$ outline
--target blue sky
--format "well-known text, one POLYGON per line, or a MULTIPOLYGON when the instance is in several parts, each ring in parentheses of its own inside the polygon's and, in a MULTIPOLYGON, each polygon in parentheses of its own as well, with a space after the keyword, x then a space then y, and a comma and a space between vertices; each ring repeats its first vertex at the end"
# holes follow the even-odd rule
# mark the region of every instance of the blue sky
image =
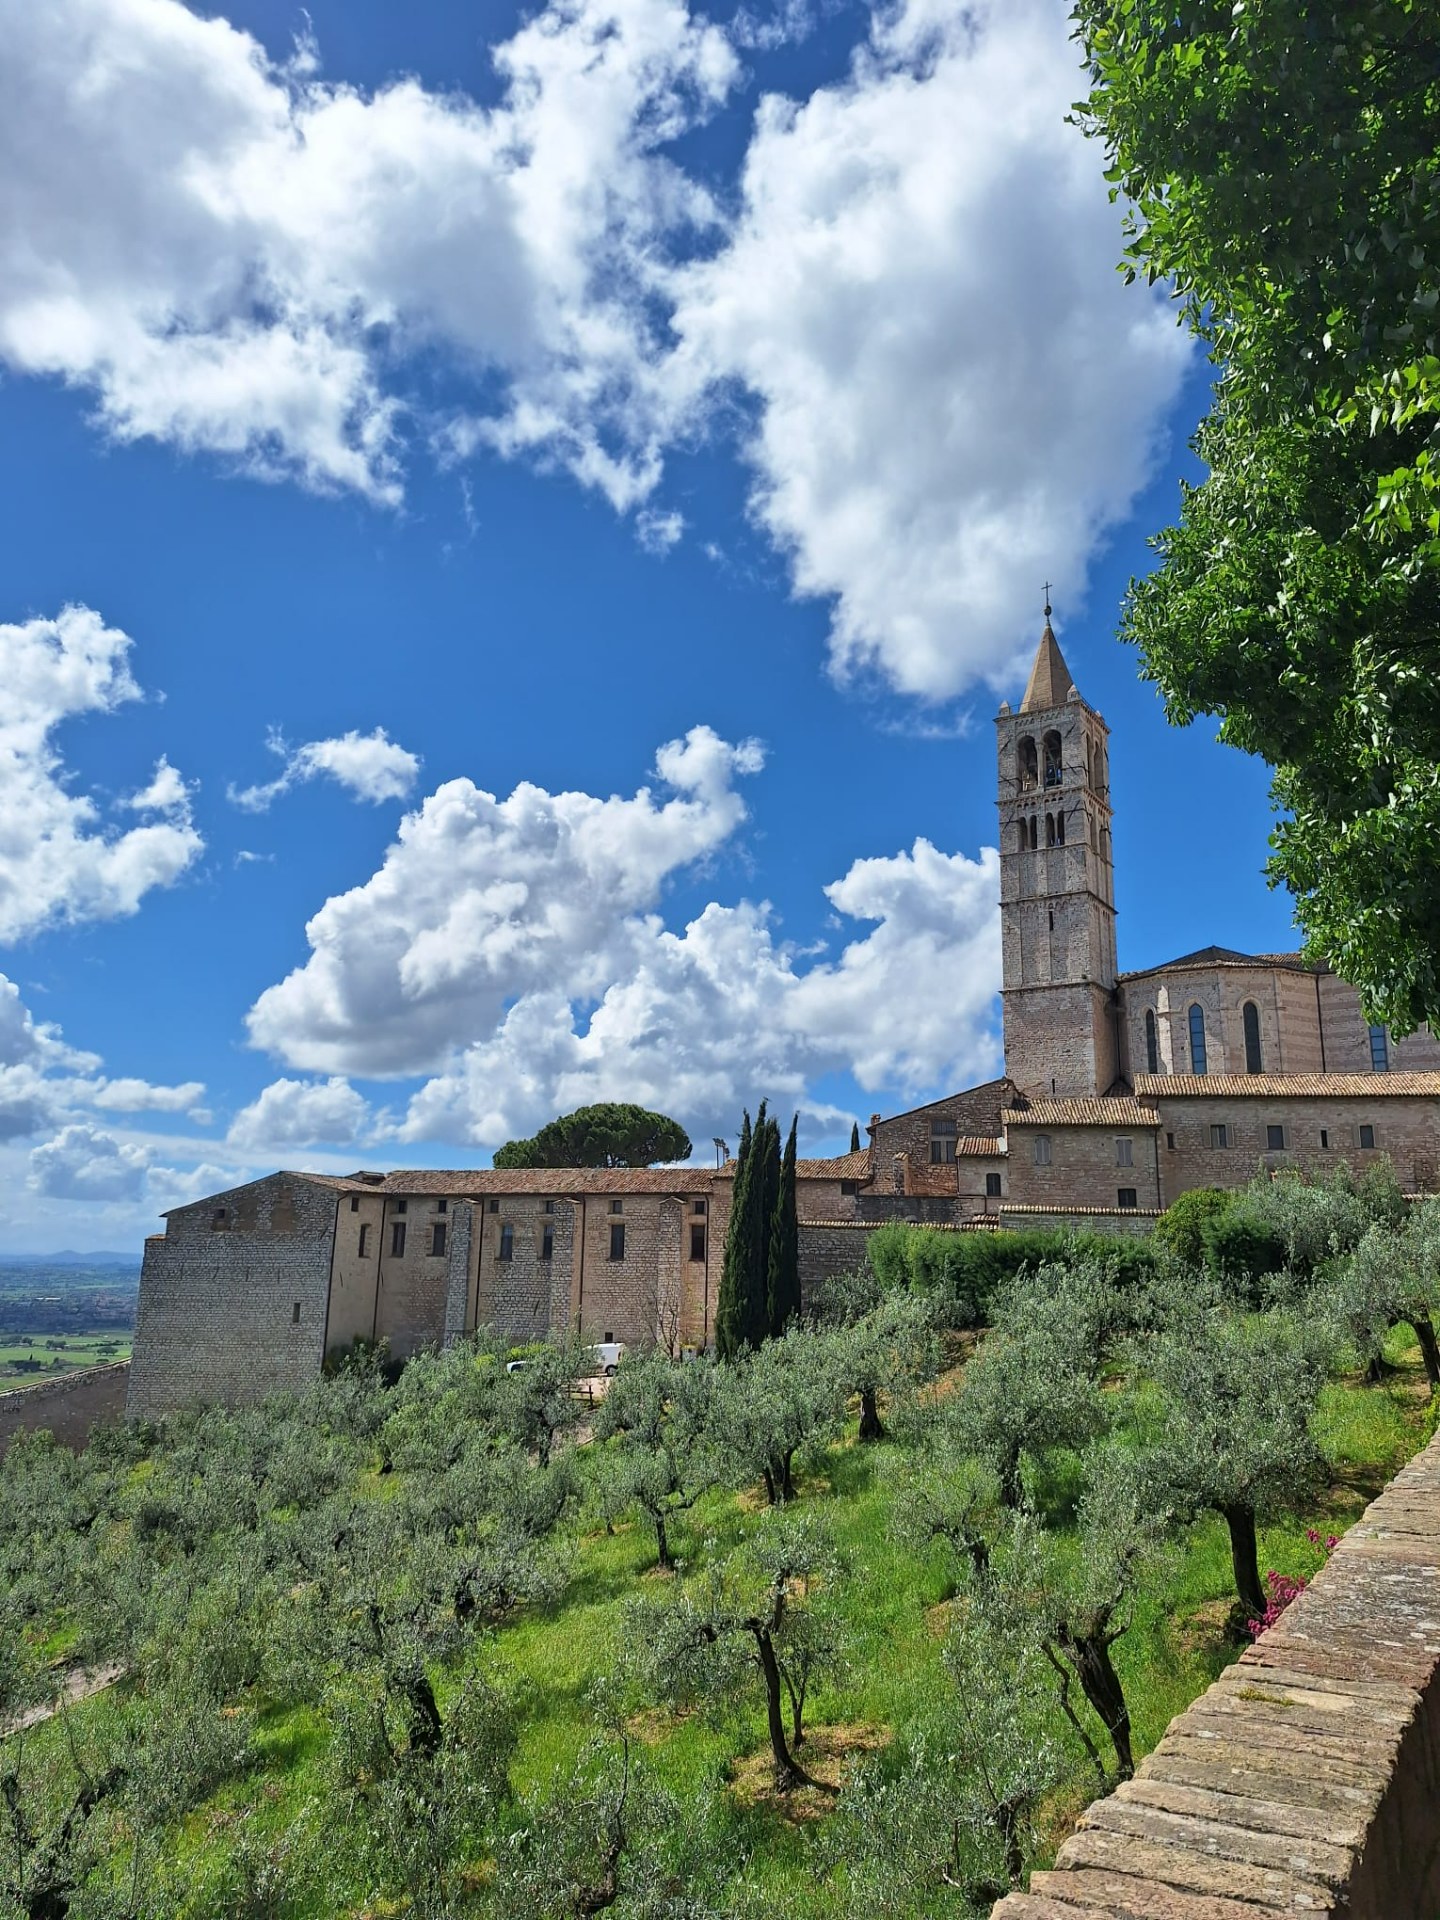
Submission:
POLYGON ((589 1097, 634 1097, 676 1113, 703 1151, 762 1095, 799 1109, 808 1148, 844 1145, 850 1125, 997 1069, 993 710, 1023 683, 1048 578, 1071 671, 1111 724, 1122 966, 1214 942, 1263 950, 1293 943, 1287 902, 1264 887, 1267 775, 1196 729, 1175 733, 1113 633, 1122 590, 1174 508, 1207 378, 1158 295, 1119 285, 1119 216, 1064 108, 1081 91, 1062 9, 1047 0, 701 13, 673 0, 570 0, 527 17, 503 6, 238 3, 203 19, 174 0, 64 0, 26 16, 0 79, 0 579, 0 658, 11 712, 0 719, 0 1251, 135 1245, 162 1208, 273 1165, 484 1164, 499 1141, 589 1097))

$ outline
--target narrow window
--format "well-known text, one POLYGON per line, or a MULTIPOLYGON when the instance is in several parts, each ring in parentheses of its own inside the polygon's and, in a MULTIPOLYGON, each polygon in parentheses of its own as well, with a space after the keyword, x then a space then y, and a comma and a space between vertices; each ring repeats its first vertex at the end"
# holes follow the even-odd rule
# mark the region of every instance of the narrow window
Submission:
POLYGON ((1028 830, 1026 820, 1022 817, 1017 823, 1017 842, 1018 850, 1022 852, 1026 851, 1028 847, 1028 830))
POLYGON ((1376 1144, 1375 1129, 1372 1124, 1360 1124, 1358 1131, 1358 1137, 1359 1147, 1363 1150, 1373 1150, 1376 1144))
POLYGON ((1175 1135, 1173 1131, 1167 1131, 1166 1137, 1167 1149, 1173 1151, 1176 1144, 1175 1135))
POLYGON ((1051 1164, 1051 1137, 1041 1134, 1036 1134, 1034 1141, 1034 1164, 1042 1166, 1051 1164))
POLYGON ((350 1211, 353 1213, 359 1211, 359 1199, 357 1195, 350 1198, 350 1211))
POLYGON ((1320 1146, 1322 1151, 1329 1151, 1329 1138, 1327 1129, 1320 1129, 1320 1146))
POLYGON ((1048 911, 1048 930, 1054 932, 1054 914, 1053 909, 1048 911))
POLYGON ((1020 740, 1018 750, 1019 783, 1022 791, 1034 790, 1038 782, 1038 765, 1036 744, 1033 737, 1025 736, 1020 740))
POLYGON ((954 1120, 936 1119, 931 1122, 930 1155, 930 1164, 952 1164, 956 1158, 958 1126, 954 1120))
POLYGON ((1123 1210, 1129 1210, 1137 1208, 1137 1190, 1130 1187, 1126 1187, 1117 1189, 1117 1199, 1119 1208, 1123 1210))
POLYGON ((491 1215, 498 1214, 499 1210, 499 1200, 495 1198, 491 1198, 488 1202, 488 1210, 491 1215))
POLYGON ((544 1201, 543 1211, 547 1215, 553 1215, 556 1211, 556 1201, 552 1198, 544 1201))
POLYGON ((392 1224, 392 1257, 398 1258, 404 1256, 406 1241, 406 1223, 402 1221, 397 1221, 392 1224))
POLYGON ((1064 846, 1066 837, 1065 830, 1065 814, 1061 812, 1056 814, 1056 841, 1058 845, 1064 846))
POLYGON ((625 1254, 625 1225, 621 1223, 612 1223, 610 1229, 610 1239, 609 1260, 614 1261, 623 1261, 625 1254))
POLYGON ((213 1210, 211 1224, 212 1231, 218 1231, 225 1230, 227 1222, 227 1210, 223 1207, 213 1210))
POLYGON ((1120 1167, 1133 1167, 1133 1138, 1117 1138, 1115 1142, 1116 1152, 1116 1165, 1120 1167))
POLYGON ((1282 1151, 1285 1147, 1285 1130, 1283 1125, 1269 1124, 1266 1129, 1267 1141, 1267 1151, 1282 1151))
POLYGON ((1220 1123, 1210 1125, 1210 1144, 1213 1149, 1223 1149, 1228 1147, 1228 1128, 1226 1124, 1220 1123))
POLYGON ((1145 1016, 1145 1039, 1147 1066, 1148 1073, 1152 1075, 1158 1074, 1158 1040, 1157 1025, 1154 1010, 1147 1009, 1145 1016))
POLYGON ((554 1226, 548 1223, 543 1226, 540 1253, 540 1259, 547 1262, 553 1259, 554 1241, 554 1226))
POLYGON ((1056 843, 1055 819, 1053 814, 1048 813, 1045 817, 1046 827, 1046 847, 1053 847, 1056 843))
POLYGON ((1038 829, 1037 816, 1032 815, 1029 819, 1029 847, 1032 851, 1038 849, 1038 829))
POLYGON ((1248 1001, 1243 1006, 1242 1013, 1246 1069, 1247 1074, 1260 1074, 1263 1070, 1263 1065, 1258 1008, 1254 1002, 1248 1001))
POLYGON ((514 1232, 513 1225, 507 1222, 501 1225, 496 1257, 499 1262, 508 1263, 514 1260, 514 1232))
POLYGON ((1368 1029, 1372 1070, 1378 1073, 1389 1072, 1388 1041, 1385 1026, 1371 1024, 1368 1029))
POLYGON ((300 1323, 301 1313, 301 1303, 297 1301, 293 1303, 292 1318, 292 1324, 297 1325, 300 1323))
POLYGON ((395 1200, 394 1205, 395 1212, 402 1215, 407 1212, 408 1203, 405 1198, 400 1198, 395 1200))
POLYGON ((1188 1015, 1192 1070, 1198 1077, 1207 1074, 1207 1051, 1203 1008, 1197 1003, 1190 1006, 1188 1015))
POLYGON ((618 1215, 623 1213, 623 1201, 619 1199, 612 1199, 609 1204, 609 1211, 611 1215, 618 1215))
POLYGON ((706 1216, 708 1212, 708 1203, 705 1198, 697 1199, 693 1202, 693 1211, 696 1216, 706 1216))
POLYGON ((436 1211, 444 1215, 448 1210, 448 1203, 447 1199, 442 1197, 436 1201, 436 1211))
POLYGON ((690 1231, 690 1260, 695 1261, 703 1261, 706 1253, 706 1227, 701 1224, 692 1224, 690 1231))
POLYGON ((446 1251, 447 1231, 446 1224, 442 1222, 437 1222, 432 1225, 430 1251, 432 1256, 443 1256, 446 1251))
POLYGON ((359 1229, 358 1246, 357 1250, 360 1257, 365 1257, 368 1252, 368 1246, 370 1231, 369 1223, 362 1223, 359 1229))
POLYGON ((1049 730, 1044 737, 1044 784, 1047 789, 1061 785, 1063 780, 1062 748, 1061 737, 1057 730, 1049 730))
POLYGON ((985 1175, 985 1191, 987 1197, 1000 1197, 1002 1190, 1001 1174, 994 1170, 985 1175))
POLYGON ((1097 851, 1096 823, 1092 814, 1088 819, 1088 835, 1091 852, 1097 851))

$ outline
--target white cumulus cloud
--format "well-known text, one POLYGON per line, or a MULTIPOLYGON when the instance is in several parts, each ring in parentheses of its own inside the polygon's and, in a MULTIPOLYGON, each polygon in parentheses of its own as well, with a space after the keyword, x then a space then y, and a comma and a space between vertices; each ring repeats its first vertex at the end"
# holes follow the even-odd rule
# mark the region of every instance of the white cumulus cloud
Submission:
POLYGON ((55 618, 0 625, 0 895, 0 941, 14 941, 54 923, 113 918, 134 913, 147 891, 174 883, 203 849, 183 781, 163 759, 146 788, 123 804, 155 817, 122 832, 105 826, 96 800, 73 791, 52 736, 62 721, 87 712, 109 713, 140 695, 127 663, 131 640, 87 608, 72 605, 55 618))
POLYGON ((370 1117, 366 1100, 340 1076, 321 1082, 303 1082, 283 1077, 264 1088, 256 1100, 236 1114, 226 1138, 229 1145, 240 1150, 259 1151, 325 1143, 340 1145, 352 1143, 365 1131, 370 1117))
POLYGON ((267 745, 284 760, 281 773, 271 782, 238 790, 232 786, 227 796, 242 811, 265 812, 274 800, 297 784, 328 777, 355 798, 375 803, 407 797, 419 775, 420 758, 389 738, 384 729, 379 727, 366 736, 353 729, 341 736, 309 742, 291 750, 280 735, 273 732, 267 745))
MULTIPOLYGON (((826 891, 836 913, 858 925, 833 956, 800 955, 777 936, 765 904, 712 902, 677 932, 659 911, 665 880, 717 852, 746 819, 734 779, 762 762, 754 742, 736 747, 700 726, 658 752, 655 767, 673 794, 605 798, 522 785, 503 803, 463 781, 446 783, 409 817, 371 880, 329 901, 309 923, 310 959, 260 998, 250 1015, 251 1038, 293 1066, 334 1075, 428 1076, 394 1129, 400 1139, 492 1145, 583 1102, 613 1097, 670 1110, 701 1140, 732 1126, 741 1105, 764 1092, 805 1107, 813 1133, 836 1114, 807 1091, 824 1074, 851 1071, 867 1089, 924 1088, 986 1075, 998 1062, 992 1005, 999 973, 997 856, 946 855, 921 838, 907 853, 860 861, 826 891)), ((338 1100, 347 1130, 360 1100, 342 1079, 322 1088, 281 1080, 256 1108, 338 1100)), ((230 1139, 247 1145, 259 1138, 260 1115, 246 1112, 230 1139)))
POLYGON ((53 1138, 30 1153, 30 1187, 41 1196, 54 1199, 85 1201, 121 1201, 138 1199, 144 1189, 149 1156, 142 1148, 122 1142, 86 1122, 67 1125, 53 1138))

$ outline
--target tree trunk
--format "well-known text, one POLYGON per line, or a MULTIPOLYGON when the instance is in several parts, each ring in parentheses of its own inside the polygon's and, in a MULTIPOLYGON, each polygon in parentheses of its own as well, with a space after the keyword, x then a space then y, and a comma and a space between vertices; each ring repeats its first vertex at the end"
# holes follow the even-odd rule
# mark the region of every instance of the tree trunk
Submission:
POLYGON ((858 1438, 861 1442, 875 1441, 884 1437, 884 1428, 879 1415, 877 1391, 872 1387, 863 1387, 860 1392, 860 1415, 858 1438))
POLYGON ((1259 1571, 1255 1516, 1251 1507, 1223 1507, 1222 1513, 1229 1529, 1233 1569, 1237 1595, 1250 1616, 1257 1619, 1263 1617, 1267 1602, 1259 1571))
POLYGON ((1020 1810, 1013 1800, 1006 1800, 997 1809, 997 1820, 1002 1838, 1006 1871, 1012 1888, 1018 1888, 1022 1880, 1024 1862, 1020 1836, 1020 1810))
POLYGON ((773 1506, 779 1504, 780 1498, 780 1490, 771 1467, 768 1463, 763 1470, 763 1476, 768 1504, 773 1506))
POLYGON ((1119 1779, 1130 1779, 1134 1771, 1130 1719, 1121 1683, 1113 1665, 1107 1644, 1101 1634, 1076 1634, 1062 1622, 1059 1629, 1061 1645, 1076 1674, 1086 1698, 1106 1729, 1115 1750, 1119 1779))
POLYGON ((431 1683, 423 1668, 417 1665, 398 1679, 397 1688, 406 1702, 411 1717, 410 1742, 412 1750, 429 1755, 439 1750, 443 1733, 443 1724, 431 1683))
POLYGON ((1440 1348, 1432 1322, 1428 1314, 1419 1312, 1410 1320, 1421 1349, 1428 1383, 1432 1393, 1440 1389, 1440 1348))
POLYGON ((1022 1504, 1023 1486, 1020 1474, 1020 1450, 1017 1448, 1000 1462, 998 1474, 1002 1504, 1008 1509, 1015 1510, 1022 1504))
POLYGON ((770 1633, 761 1626, 751 1629, 756 1642, 766 1693, 767 1721, 778 1786, 783 1792, 800 1785, 811 1784, 809 1778, 794 1759, 787 1744, 782 1703, 782 1680, 770 1633))
POLYGON ((657 1565, 663 1569, 669 1570, 672 1565, 669 1547, 666 1517, 663 1511, 656 1509, 651 1514, 657 1540, 657 1565))

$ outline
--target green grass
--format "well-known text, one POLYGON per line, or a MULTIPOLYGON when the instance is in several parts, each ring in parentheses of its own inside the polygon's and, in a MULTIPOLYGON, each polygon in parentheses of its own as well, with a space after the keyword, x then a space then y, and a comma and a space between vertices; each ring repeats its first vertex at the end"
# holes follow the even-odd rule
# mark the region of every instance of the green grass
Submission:
POLYGON ((96 1333, 38 1334, 28 1337, 8 1335, 0 1339, 0 1390, 54 1378, 74 1370, 129 1359, 131 1351, 130 1334, 110 1331, 96 1333))

